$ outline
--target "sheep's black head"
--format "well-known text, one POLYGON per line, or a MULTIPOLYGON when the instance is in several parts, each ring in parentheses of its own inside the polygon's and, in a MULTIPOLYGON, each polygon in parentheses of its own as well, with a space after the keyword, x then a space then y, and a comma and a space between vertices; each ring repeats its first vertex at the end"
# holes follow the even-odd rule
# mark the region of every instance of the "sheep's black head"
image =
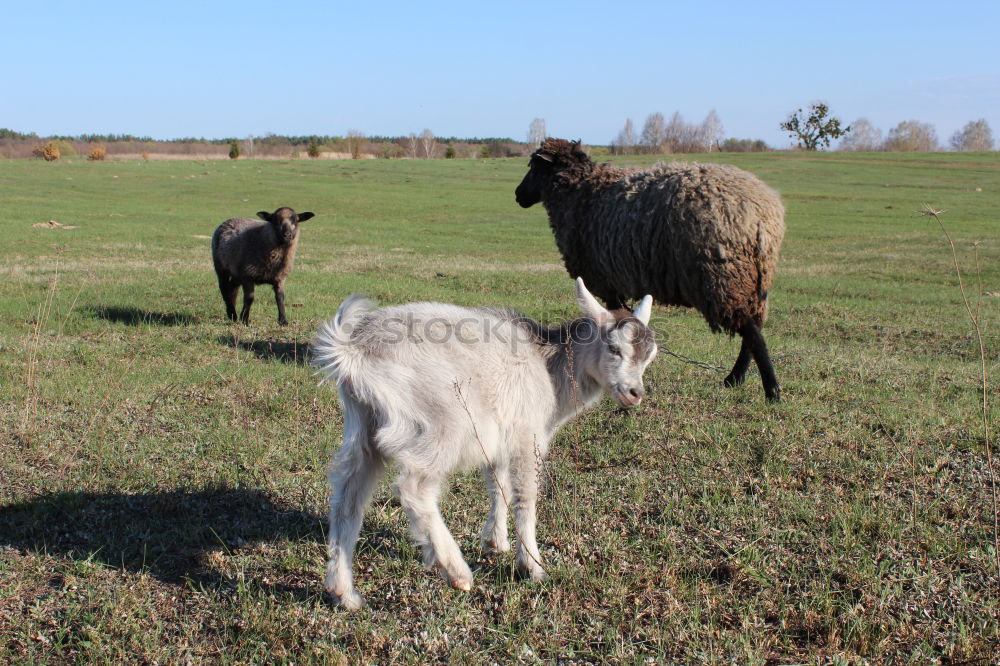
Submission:
POLYGON ((561 139, 547 138, 531 156, 529 162, 529 171, 515 191, 516 202, 523 208, 527 208, 541 201, 544 193, 555 174, 575 166, 593 167, 593 163, 580 146, 580 141, 568 141, 561 139))
POLYGON ((298 229, 298 224, 314 217, 314 213, 310 212, 296 213, 293 209, 286 207, 280 207, 272 213, 264 211, 260 211, 256 214, 259 218, 270 223, 273 227, 279 239, 285 244, 289 244, 295 239, 298 229))

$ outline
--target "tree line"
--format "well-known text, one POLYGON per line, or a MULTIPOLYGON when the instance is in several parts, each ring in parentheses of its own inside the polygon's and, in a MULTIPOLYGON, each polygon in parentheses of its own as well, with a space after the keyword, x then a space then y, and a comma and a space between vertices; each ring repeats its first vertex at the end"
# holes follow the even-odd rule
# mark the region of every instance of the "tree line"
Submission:
POLYGON ((73 136, 54 135, 45 137, 0 127, 0 157, 9 158, 43 157, 47 159, 101 155, 127 157, 225 158, 259 158, 282 159, 335 157, 340 158, 495 158, 527 155, 526 145, 506 137, 437 137, 429 128, 403 136, 366 136, 363 132, 351 129, 343 135, 281 135, 271 134, 241 138, 229 137, 217 139, 191 138, 160 140, 126 134, 84 134, 73 136))
MULTIPOLYGON (((429 128, 402 136, 368 136, 353 128, 344 135, 306 135, 292 136, 269 134, 258 137, 210 139, 194 138, 159 140, 127 134, 88 134, 44 137, 0 127, 0 158, 40 157, 47 160, 78 156, 101 161, 107 156, 128 157, 231 158, 384 158, 388 159, 489 158, 528 156, 547 136, 544 118, 534 118, 530 123, 525 143, 504 137, 468 138, 435 136, 429 128)), ((823 150, 839 139, 836 150, 861 152, 884 151, 936 151, 942 148, 933 125, 915 120, 904 120, 884 134, 864 116, 845 126, 824 102, 815 102, 807 108, 794 110, 778 127, 795 140, 800 150, 823 150)), ((639 132, 630 117, 608 146, 593 146, 595 153, 617 155, 727 152, 759 152, 775 150, 761 139, 726 137, 720 117, 713 108, 701 122, 689 123, 676 111, 668 121, 660 111, 649 114, 639 132)), ((985 118, 968 122, 948 139, 947 148, 957 151, 990 151, 996 148, 991 128, 985 118)))
MULTIPOLYGON (((934 125, 916 120, 905 120, 893 127, 884 139, 881 130, 864 117, 855 120, 851 125, 843 126, 840 120, 831 114, 828 105, 822 102, 814 102, 807 110, 797 109, 778 127, 797 140, 799 147, 806 150, 817 150, 830 145, 831 141, 843 137, 836 149, 843 151, 866 152, 930 152, 940 150, 941 146, 934 125)), ((985 118, 968 122, 948 139, 948 148, 955 151, 994 151, 995 144, 991 128, 985 118)))

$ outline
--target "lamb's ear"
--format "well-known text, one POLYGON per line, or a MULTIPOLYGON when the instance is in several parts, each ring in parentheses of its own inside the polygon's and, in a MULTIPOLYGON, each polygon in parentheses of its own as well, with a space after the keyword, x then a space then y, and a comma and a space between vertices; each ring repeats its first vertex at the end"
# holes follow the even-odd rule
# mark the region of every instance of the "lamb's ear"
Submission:
POLYGON ((645 325, 648 325, 651 314, 651 309, 653 300, 651 295, 646 295, 632 313, 634 317, 645 325))
POLYGON ((607 326, 614 322, 614 316, 597 301, 594 297, 587 289, 582 278, 576 278, 576 295, 578 303, 582 311, 585 316, 592 319, 600 326, 607 326))
POLYGON ((255 214, 262 220, 270 222, 271 220, 271 213, 264 211, 259 211, 255 214))
POLYGON ((316 215, 312 212, 304 212, 298 214, 298 220, 300 223, 312 218, 316 215))

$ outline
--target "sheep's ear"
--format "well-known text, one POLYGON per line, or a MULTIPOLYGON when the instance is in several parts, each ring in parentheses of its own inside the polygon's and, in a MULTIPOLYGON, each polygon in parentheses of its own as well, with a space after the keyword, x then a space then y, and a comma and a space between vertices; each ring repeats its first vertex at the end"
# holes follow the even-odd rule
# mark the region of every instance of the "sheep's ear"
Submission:
POLYGON ((576 294, 578 303, 582 311, 585 316, 592 319, 600 326, 607 326, 614 322, 614 316, 597 301, 594 297, 587 289, 582 278, 576 278, 576 294))
POLYGON ((645 325, 648 325, 650 318, 653 299, 651 295, 646 295, 632 313, 634 317, 645 325))
POLYGON ((312 218, 316 215, 312 212, 304 212, 298 214, 298 220, 300 223, 312 218))
POLYGON ((259 211, 255 214, 261 219, 267 221, 271 221, 271 213, 270 213, 266 211, 259 211))

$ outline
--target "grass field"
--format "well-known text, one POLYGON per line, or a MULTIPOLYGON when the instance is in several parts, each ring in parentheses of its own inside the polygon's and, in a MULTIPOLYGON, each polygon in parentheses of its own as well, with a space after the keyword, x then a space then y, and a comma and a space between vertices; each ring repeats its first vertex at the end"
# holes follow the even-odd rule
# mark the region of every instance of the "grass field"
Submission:
POLYGON ((802 154, 708 155, 754 171, 785 196, 788 228, 766 330, 785 400, 768 406, 755 372, 738 390, 721 388, 739 341, 711 334, 697 312, 657 307, 652 318, 662 348, 716 367, 703 367, 662 352, 647 374, 647 399, 637 411, 618 412, 608 400, 560 432, 545 469, 538 538, 552 578, 542 585, 517 580, 510 557, 480 554, 477 537, 488 503, 478 475, 456 477, 443 504, 446 519, 477 576, 472 593, 457 592, 422 567, 398 503, 383 483, 366 517, 356 560, 357 583, 369 607, 354 615, 332 607, 322 594, 327 460, 339 443, 341 416, 335 393, 317 384, 303 358, 314 330, 353 291, 386 303, 425 300, 511 306, 550 322, 576 315, 573 293, 540 207, 520 210, 512 196, 527 161, 0 162, 0 663, 413 663, 572 662, 797 663, 996 663, 1000 656, 1000 599, 990 478, 984 440, 979 348, 958 287, 949 247, 937 222, 916 213, 926 201, 937 209, 955 241, 970 299, 984 330, 992 401, 996 401, 1000 306, 1000 154, 802 154), (287 287, 290 325, 279 328, 270 288, 259 289, 249 328, 227 322, 211 265, 208 237, 221 220, 281 205, 318 213, 303 225, 298 260, 287 287), (32 227, 50 219, 76 229, 32 227))

